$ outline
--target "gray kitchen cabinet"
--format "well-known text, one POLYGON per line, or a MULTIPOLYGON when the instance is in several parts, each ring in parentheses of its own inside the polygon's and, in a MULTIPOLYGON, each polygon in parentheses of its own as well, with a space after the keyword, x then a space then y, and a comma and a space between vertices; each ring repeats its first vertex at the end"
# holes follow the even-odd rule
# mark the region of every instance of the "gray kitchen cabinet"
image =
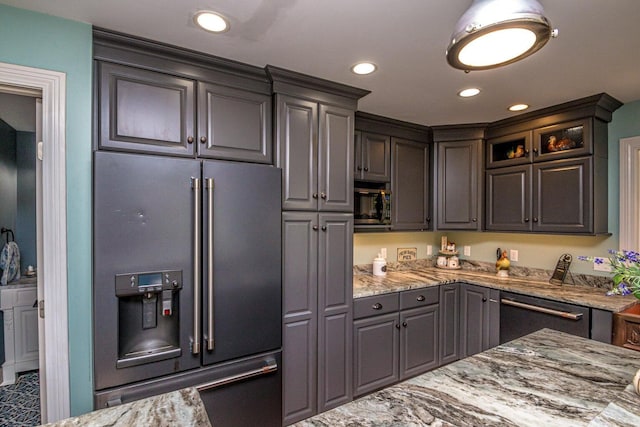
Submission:
POLYGON ((439 287, 433 287, 356 299, 354 303, 354 396, 358 396, 422 373, 439 366, 439 295, 439 287))
POLYGON ((290 424, 352 400, 352 256, 353 216, 345 213, 283 212, 283 382, 284 395, 283 404, 284 424, 290 424))
POLYGON ((210 83, 198 82, 198 156, 203 157, 230 160, 247 161, 259 163, 272 163, 271 122, 271 95, 252 92, 210 83))
POLYGON ((480 210, 480 196, 482 145, 482 140, 468 140, 464 141, 436 142, 437 158, 437 222, 436 229, 449 230, 479 230, 481 225, 480 210))
POLYGON ((450 363, 460 359, 460 285, 455 283, 440 286, 440 294, 439 298, 440 316, 439 344, 440 354, 440 364, 442 365, 450 363))
POLYGON ((286 95, 276 94, 277 114, 278 165, 283 171, 283 210, 315 210, 344 212, 353 211, 353 199, 354 127, 353 122, 354 112, 348 109, 319 103, 286 95))
POLYGON ((428 230, 432 228, 431 215, 431 186, 430 163, 430 145, 425 143, 406 140, 393 137, 392 142, 392 229, 397 230, 428 230))
POLYGON ((95 121, 97 148, 103 149, 191 157, 195 156, 269 164, 273 163, 272 144, 272 117, 271 86, 264 69, 216 57, 204 55, 94 28, 94 56, 96 68, 95 121))
POLYGON ((355 137, 355 164, 354 172, 355 180, 359 181, 382 182, 389 182, 391 179, 391 138, 387 135, 382 135, 366 132, 356 132, 355 137))
POLYGON ((499 231, 522 231, 587 234, 601 228, 604 224, 594 225, 594 221, 598 219, 602 220, 603 214, 595 210, 604 208, 593 203, 594 191, 590 185, 599 185, 594 174, 594 162, 601 174, 606 174, 606 166, 600 158, 588 157, 562 159, 525 165, 491 169, 486 171, 486 230, 499 231))
POLYGON ((460 319, 461 323, 460 328, 460 337, 461 341, 460 348, 460 358, 464 358, 491 348, 499 344, 500 315, 500 291, 498 290, 467 284, 460 284, 460 319))

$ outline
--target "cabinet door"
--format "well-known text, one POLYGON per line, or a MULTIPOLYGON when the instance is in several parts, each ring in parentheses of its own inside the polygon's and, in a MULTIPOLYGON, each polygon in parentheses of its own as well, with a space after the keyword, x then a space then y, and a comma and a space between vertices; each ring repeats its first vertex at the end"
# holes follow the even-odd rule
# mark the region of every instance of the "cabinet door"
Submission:
POLYGON ((320 195, 319 209, 323 211, 353 212, 354 184, 353 166, 354 158, 354 112, 350 110, 333 106, 320 105, 319 112, 319 150, 318 154, 319 168, 318 180, 319 186, 318 190, 320 195))
POLYGON ((400 313, 401 331, 400 346, 401 344, 400 357, 400 376, 402 380, 438 367, 439 361, 438 340, 439 318, 439 309, 437 304, 410 310, 405 310, 400 313))
POLYGON ((516 166, 487 170, 485 182, 486 188, 485 194, 486 200, 485 206, 486 212, 485 229, 493 231, 531 231, 531 185, 531 165, 516 166))
POLYGON ((488 139, 486 145, 486 169, 498 167, 503 167, 529 163, 531 162, 532 131, 524 131, 517 133, 494 138, 488 139))
POLYGON ((361 135, 361 161, 357 168, 358 175, 357 179, 376 182, 389 182, 391 175, 390 146, 390 137, 382 135, 367 133, 363 132, 361 135))
POLYGON ((271 124, 271 96, 207 83, 198 83, 198 156, 203 157, 244 161, 260 163, 272 163, 271 124))
POLYGON ((430 201, 431 193, 431 183, 429 161, 430 145, 422 143, 392 138, 392 213, 392 227, 397 230, 407 229, 412 230, 431 229, 431 205, 430 201))
POLYGON ((129 151, 168 154, 182 156, 193 156, 195 151, 194 147, 195 115, 195 82, 165 74, 109 63, 98 63, 99 83, 98 103, 99 113, 99 148, 129 151))
POLYGON ((284 212, 282 221, 283 245, 283 409, 284 423, 288 425, 313 415, 317 412, 317 277, 318 217, 316 213, 296 212, 284 212))
POLYGON ((489 348, 490 339, 489 294, 490 289, 478 286, 463 284, 461 287, 461 301, 460 305, 461 313, 461 358, 467 357, 485 350, 489 348))
POLYGON ((276 132, 277 138, 277 166, 282 168, 283 178, 282 184, 283 210, 317 210, 318 204, 318 178, 317 155, 318 144, 317 131, 317 103, 277 94, 277 127, 276 132))
POLYGON ((445 364, 453 362, 460 358, 460 286, 458 283, 449 285, 440 285, 440 333, 439 337, 440 345, 440 364, 445 364))
POLYGON ((570 122, 565 122, 533 130, 534 148, 534 161, 545 161, 564 158, 581 156, 593 154, 594 150, 592 124, 592 119, 587 118, 570 122))
POLYGON ((568 159, 539 163, 533 166, 534 185, 533 208, 533 230, 543 232, 589 233, 593 231, 593 194, 592 157, 568 159))
POLYGON ((355 321, 353 329, 354 339, 354 396, 358 396, 394 383, 399 380, 399 332, 398 313, 388 314, 355 321))
POLYGON ((31 306, 17 306, 14 308, 15 336, 15 363, 19 365, 22 370, 28 369, 29 365, 24 362, 33 361, 33 369, 37 369, 38 365, 38 346, 39 342, 38 337, 38 309, 31 306))
POLYGON ((318 281, 318 312, 319 320, 318 335, 318 411, 322 412, 352 400, 352 326, 352 304, 353 300, 352 279, 353 216, 349 214, 321 214, 319 216, 320 228, 319 232, 318 281))
POLYGON ((482 140, 472 140, 468 141, 442 142, 437 145, 438 154, 437 215, 437 229, 445 229, 478 230, 481 222, 479 216, 479 202, 480 165, 482 149, 482 140))

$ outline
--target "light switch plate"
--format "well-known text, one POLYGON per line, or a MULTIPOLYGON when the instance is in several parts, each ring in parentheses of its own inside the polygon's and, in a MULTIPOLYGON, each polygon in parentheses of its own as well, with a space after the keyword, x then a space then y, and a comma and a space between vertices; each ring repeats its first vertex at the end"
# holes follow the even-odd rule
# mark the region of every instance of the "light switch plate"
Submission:
POLYGON ((466 256, 471 256, 471 246, 464 246, 463 249, 463 254, 466 256))
POLYGON ((510 251, 510 260, 513 261, 518 261, 518 250, 512 249, 510 251))
POLYGON ((432 245, 427 245, 427 255, 432 255, 433 253, 433 249, 432 245))

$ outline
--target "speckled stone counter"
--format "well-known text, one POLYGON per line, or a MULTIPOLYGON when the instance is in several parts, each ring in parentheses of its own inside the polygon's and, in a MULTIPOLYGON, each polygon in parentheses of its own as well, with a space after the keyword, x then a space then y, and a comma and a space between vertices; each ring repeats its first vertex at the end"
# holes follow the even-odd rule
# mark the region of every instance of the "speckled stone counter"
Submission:
POLYGON ((296 424, 297 427, 318 426, 439 426, 445 425, 464 426, 556 426, 607 425, 636 425, 640 415, 639 396, 627 389, 640 365, 640 353, 555 331, 545 329, 395 385, 296 424))
POLYGON ((211 425, 205 409, 198 392, 194 387, 180 390, 100 410, 46 425, 52 427, 64 427, 81 426, 86 427, 119 426, 125 427, 136 426, 152 426, 156 427, 167 426, 191 426, 206 427, 211 425))
POLYGON ((605 296, 605 289, 587 286, 569 285, 571 284, 557 285, 551 284, 547 281, 541 281, 539 277, 529 278, 523 276, 504 278, 500 278, 493 274, 462 270, 446 270, 430 267, 424 267, 414 269, 393 271, 382 277, 369 274, 357 274, 353 276, 353 288, 354 298, 358 298, 380 294, 395 292, 422 287, 435 286, 447 283, 460 282, 472 284, 539 297, 586 306, 613 312, 620 312, 636 303, 637 299, 632 296, 605 296))

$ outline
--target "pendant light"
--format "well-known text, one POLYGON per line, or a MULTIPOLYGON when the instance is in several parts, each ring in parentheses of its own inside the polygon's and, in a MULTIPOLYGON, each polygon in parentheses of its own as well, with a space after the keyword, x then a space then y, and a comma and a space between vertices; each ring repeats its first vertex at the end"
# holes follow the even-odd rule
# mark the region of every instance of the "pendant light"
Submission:
POLYGON ((492 69, 515 62, 532 54, 544 46, 550 38, 557 36, 557 30, 552 30, 549 20, 544 15, 543 8, 537 0, 473 0, 472 4, 457 22, 446 54, 448 63, 453 67, 466 71, 492 69))

